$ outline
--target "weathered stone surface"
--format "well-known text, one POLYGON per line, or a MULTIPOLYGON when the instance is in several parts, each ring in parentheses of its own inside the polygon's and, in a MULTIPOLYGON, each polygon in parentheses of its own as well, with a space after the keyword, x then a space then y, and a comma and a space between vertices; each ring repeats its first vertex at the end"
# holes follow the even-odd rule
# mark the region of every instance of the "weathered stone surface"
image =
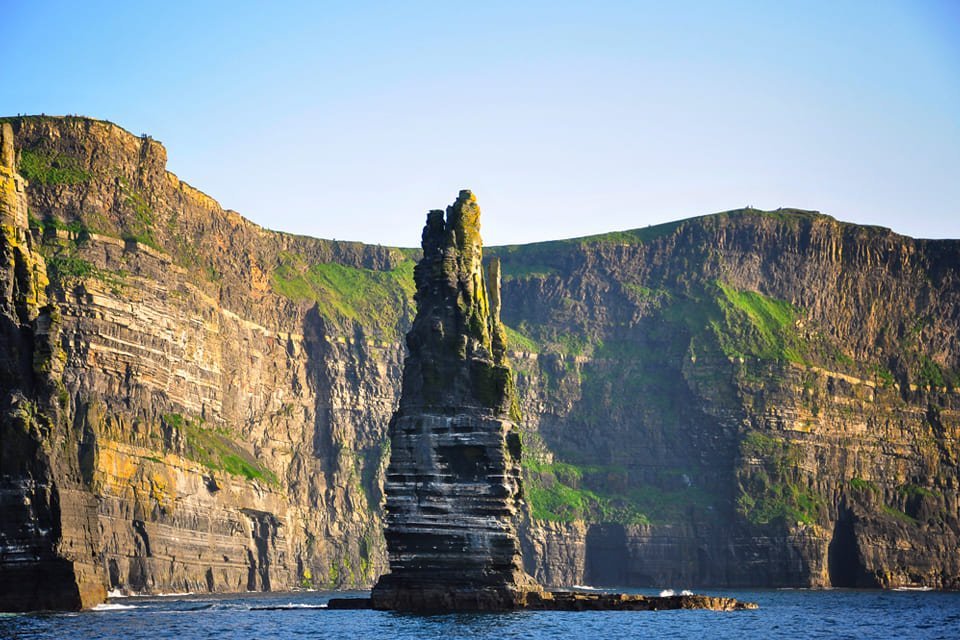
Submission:
POLYGON ((61 320, 56 307, 47 303, 47 267, 28 230, 24 179, 15 171, 11 124, 1 123, 0 128, 0 264, 0 464, 0 611, 23 611, 39 609, 77 609, 103 601, 106 591, 102 568, 97 559, 95 536, 96 500, 82 485, 78 452, 80 438, 63 410, 60 354, 57 343, 61 320))
POLYGON ((398 610, 500 610, 514 608, 523 592, 536 586, 523 571, 516 526, 521 498, 521 455, 519 429, 508 416, 512 405, 512 376, 505 359, 504 332, 499 319, 499 291, 488 296, 488 287, 499 287, 498 266, 491 267, 489 283, 484 277, 478 206, 472 193, 462 190, 456 202, 444 212, 431 210, 423 234, 423 256, 415 270, 417 313, 407 339, 408 347, 400 406, 390 422, 391 455, 384 486, 386 501, 386 540, 391 572, 381 577, 371 593, 375 608, 398 610))
POLYGON ((386 273, 409 260, 400 251, 346 243, 323 243, 267 232, 226 210, 164 170, 165 150, 153 140, 134 137, 111 124, 82 119, 29 118, 13 122, 20 152, 33 154, 33 167, 68 166, 75 173, 42 175, 22 191, 20 176, 3 173, 5 192, 29 196, 30 226, 25 205, 5 208, 4 280, 3 389, 14 417, 5 419, 2 505, 5 553, 0 562, 3 608, 74 608, 102 601, 108 589, 131 593, 229 591, 370 585, 385 564, 379 507, 386 424, 398 398, 403 349, 396 338, 408 322, 405 291, 389 303, 396 311, 375 327, 325 312, 311 299, 292 299, 277 293, 270 272, 285 264, 298 273, 309 264, 331 263, 353 274, 386 273), (33 362, 50 368, 52 406, 38 402, 33 362), (74 575, 89 575, 92 597, 58 596, 59 584, 75 593, 74 575))
MULTIPOLYGON (((813 212, 741 210, 607 236, 485 250, 502 261, 503 322, 531 340, 510 340, 528 462, 525 470, 527 570, 545 585, 620 584, 631 586, 960 586, 958 477, 960 333, 960 242, 909 239, 883 229, 846 224, 813 212), (567 494, 619 498, 606 509, 550 510, 538 498, 567 494), (760 312, 794 307, 781 325, 760 312), (738 296, 757 303, 750 316, 730 303, 738 296)), ((2 270, 2 393, 12 404, 26 397, 32 428, 4 432, 3 527, 8 545, 35 545, 1 563, 8 571, 39 548, 87 548, 86 543, 59 545, 61 513, 89 535, 100 584, 129 592, 214 591, 261 588, 266 565, 271 588, 369 586, 386 565, 380 506, 388 423, 399 401, 404 334, 413 316, 413 263, 418 252, 298 237, 261 229, 166 171, 163 145, 108 123, 81 118, 10 118, 20 167, 59 166, 51 175, 3 172, 5 236, 2 270), (95 506, 96 518, 88 527, 83 508, 44 511, 43 504, 61 496, 45 478, 46 450, 56 453, 60 471, 79 461, 79 485, 95 506), (213 432, 229 450, 276 476, 276 483, 203 462, 196 443, 213 432), (66 392, 49 391, 60 411, 36 400, 35 362, 49 365, 66 392), (276 529, 246 515, 244 509, 274 514, 276 529)), ((25 602, 33 596, 20 578, 0 582, 25 602)), ((72 581, 82 565, 66 558, 65 580, 72 581)))
POLYGON ((627 595, 546 591, 523 571, 517 525, 523 497, 520 481, 522 449, 517 425, 508 418, 515 405, 512 374, 506 360, 506 334, 500 320, 500 261, 491 262, 483 275, 478 206, 472 193, 462 190, 456 202, 444 213, 432 210, 423 233, 423 257, 415 269, 417 313, 407 339, 409 350, 404 369, 403 396, 390 425, 391 456, 384 487, 386 498, 386 539, 391 571, 377 582, 369 600, 333 599, 330 608, 372 608, 415 612, 541 610, 646 610, 691 608, 729 610, 755 607, 732 599, 689 596, 654 598, 627 595))

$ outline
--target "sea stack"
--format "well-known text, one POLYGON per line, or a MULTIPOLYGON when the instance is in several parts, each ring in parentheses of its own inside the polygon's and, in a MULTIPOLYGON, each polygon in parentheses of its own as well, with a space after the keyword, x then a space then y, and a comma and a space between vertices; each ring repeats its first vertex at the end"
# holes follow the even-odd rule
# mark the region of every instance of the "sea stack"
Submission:
POLYGON ((515 418, 512 375, 505 358, 505 333, 499 317, 499 263, 493 260, 484 274, 479 209, 475 196, 465 189, 446 211, 430 211, 422 235, 423 258, 415 268, 417 315, 407 336, 408 354, 405 361, 401 401, 390 423, 391 456, 386 478, 386 540, 391 571, 381 577, 372 592, 373 608, 395 610, 506 610, 518 607, 528 591, 540 589, 523 570, 516 525, 521 497, 521 441, 515 418))
POLYGON ((521 473, 521 446, 512 375, 506 359, 506 335, 500 320, 500 264, 494 259, 483 269, 479 208, 472 192, 464 190, 446 211, 430 211, 422 238, 423 257, 414 270, 418 311, 407 337, 408 353, 405 361, 401 401, 389 424, 391 455, 385 482, 386 508, 386 540, 391 572, 380 577, 369 598, 331 598, 329 609, 368 608, 414 612, 542 610, 628 610, 695 609, 734 610, 756 607, 733 599, 688 594, 662 597, 574 591, 546 591, 523 571, 516 525, 522 502, 521 473))

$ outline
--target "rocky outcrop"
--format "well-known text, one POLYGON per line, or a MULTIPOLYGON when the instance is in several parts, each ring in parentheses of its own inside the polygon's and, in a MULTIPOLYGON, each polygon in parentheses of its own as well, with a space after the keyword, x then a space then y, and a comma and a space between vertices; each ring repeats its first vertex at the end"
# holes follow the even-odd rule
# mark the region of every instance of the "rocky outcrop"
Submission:
MULTIPOLYGON (((536 611, 647 611, 688 610, 696 609, 719 611, 732 611, 755 610, 759 606, 755 603, 739 601, 733 598, 687 594, 663 596, 646 596, 634 594, 608 593, 602 592, 532 590, 521 593, 515 605, 517 609, 536 611)), ((376 608, 370 598, 331 598, 327 606, 328 610, 352 610, 376 608)), ((452 606, 445 606, 441 611, 457 610, 452 606)))
POLYGON ((456 202, 444 211, 430 211, 423 233, 423 256, 415 270, 417 314, 407 338, 408 354, 405 362, 401 403, 390 424, 391 455, 384 485, 386 500, 386 540, 391 572, 380 577, 371 595, 374 608, 390 610, 505 610, 517 608, 526 591, 539 588, 523 571, 516 526, 521 498, 521 450, 519 429, 510 416, 513 382, 505 357, 505 334, 499 318, 499 267, 495 262, 484 276, 478 205, 471 191, 461 191, 456 202))
MULTIPOLYGON (((413 321, 415 251, 305 238, 261 229, 166 171, 163 145, 94 119, 10 118, 3 139, 2 398, 0 586, 6 607, 78 606, 95 601, 107 587, 132 593, 369 585, 387 567, 381 506, 389 421, 400 400, 405 333, 413 321), (68 595, 43 600, 55 583, 68 595)), ((912 240, 886 230, 846 224, 812 212, 740 210, 644 229, 566 241, 485 249, 502 264, 503 316, 524 434, 525 523, 521 528, 528 573, 547 584, 818 586, 818 585, 959 587, 957 469, 960 308, 960 242, 912 240)))

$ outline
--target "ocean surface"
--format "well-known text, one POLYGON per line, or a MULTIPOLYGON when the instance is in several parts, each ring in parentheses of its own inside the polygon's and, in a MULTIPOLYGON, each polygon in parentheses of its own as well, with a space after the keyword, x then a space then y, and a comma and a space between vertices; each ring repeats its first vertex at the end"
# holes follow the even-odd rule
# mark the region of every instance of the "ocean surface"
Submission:
MULTIPOLYGON (((687 611, 638 612, 524 612, 504 614, 411 615, 371 611, 327 611, 324 604, 332 595, 366 595, 360 592, 343 593, 311 592, 223 595, 185 595, 115 598, 91 611, 65 614, 0 614, 0 639, 120 639, 201 640, 299 638, 334 639, 478 638, 547 640, 557 638, 628 638, 706 638, 748 640, 771 638, 921 638, 960 639, 960 593, 922 592, 914 591, 704 590, 697 593, 727 595, 760 604, 759 610, 734 612, 687 611)), ((658 591, 632 590, 637 593, 656 595, 658 591)))

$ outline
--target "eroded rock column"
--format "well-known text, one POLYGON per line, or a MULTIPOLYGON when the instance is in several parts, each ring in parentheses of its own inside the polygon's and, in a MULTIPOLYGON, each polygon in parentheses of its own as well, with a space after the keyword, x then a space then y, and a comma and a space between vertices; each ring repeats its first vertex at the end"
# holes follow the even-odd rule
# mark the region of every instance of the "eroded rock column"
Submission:
POLYGON ((499 265, 489 266, 488 278, 484 277, 478 205, 472 192, 461 191, 455 203, 444 211, 430 211, 422 237, 423 257, 415 270, 417 314, 407 338, 409 353, 405 362, 402 398, 390 424, 391 456, 386 479, 386 537, 391 573, 382 576, 371 594, 374 608, 406 610, 493 610, 514 608, 536 584, 523 571, 515 521, 521 496, 520 440, 513 414, 512 375, 504 357, 504 331, 499 319, 499 265))

